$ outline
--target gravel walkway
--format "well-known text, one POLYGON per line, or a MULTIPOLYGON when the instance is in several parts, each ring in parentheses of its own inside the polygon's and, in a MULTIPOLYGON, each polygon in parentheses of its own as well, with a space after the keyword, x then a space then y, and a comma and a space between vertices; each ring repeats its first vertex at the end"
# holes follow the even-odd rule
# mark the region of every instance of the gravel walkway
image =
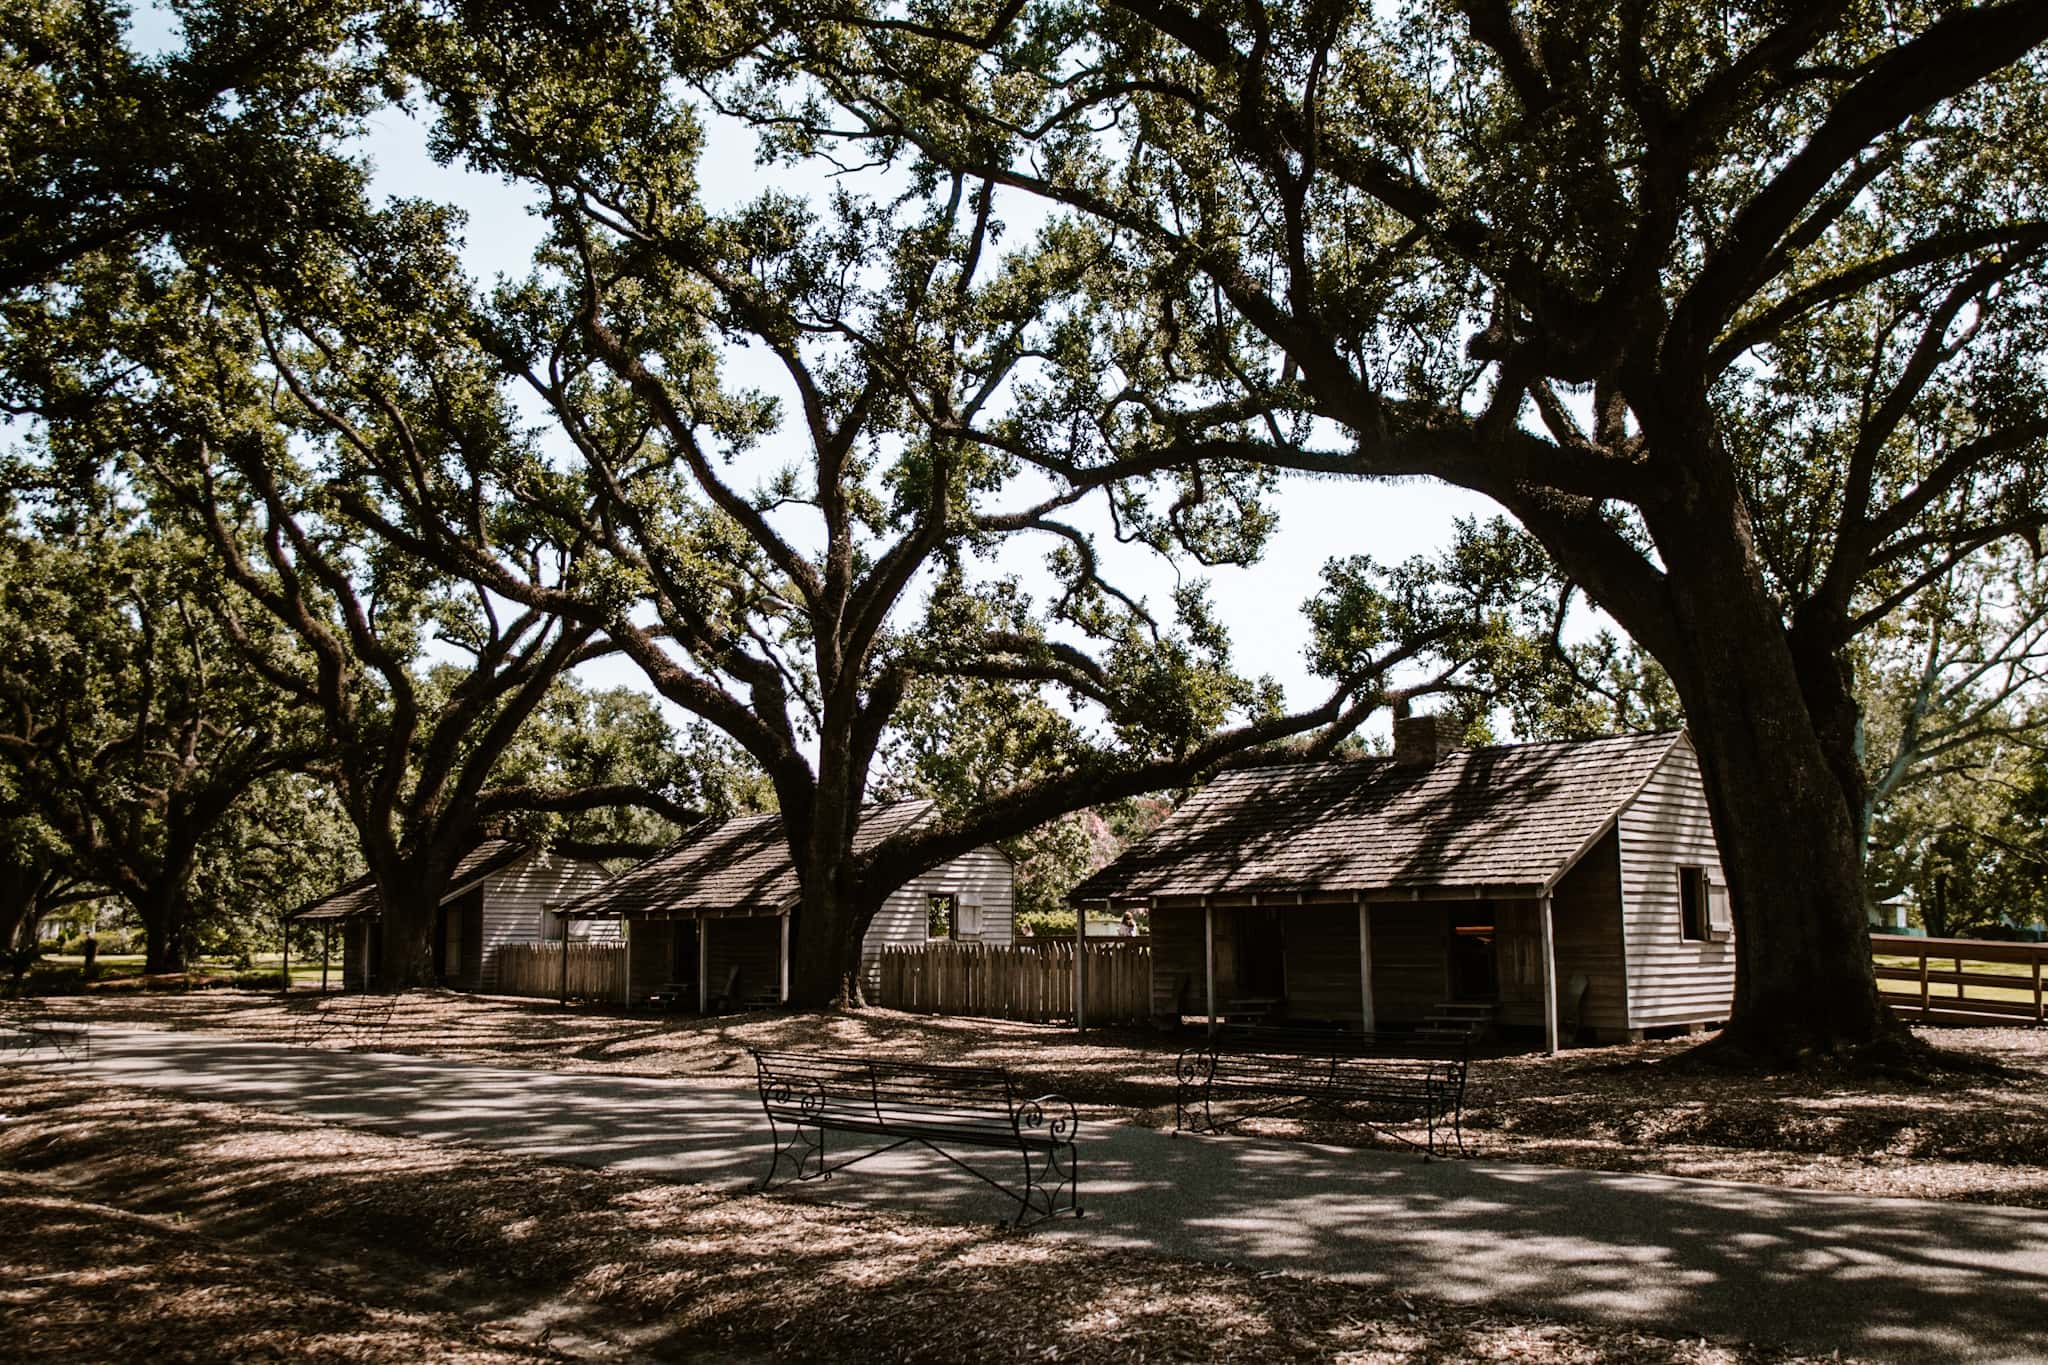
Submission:
MULTIPOLYGON (((1034 1235, 1414 1290, 1440 1298, 1682 1333, 1903 1361, 2048 1361, 2048 1213, 1474 1160, 1425 1163, 1413 1156, 1241 1138, 1182 1138, 1138 1127, 1082 1125, 1082 1221, 1048 1225, 1034 1235)), ((299 1116, 740 1190, 765 1168, 765 1128, 749 1077, 677 1080, 509 1069, 393 1055, 335 1052, 177 1032, 96 1027, 90 1069, 111 1084, 154 1088, 187 1098, 284 1109, 299 1116)), ((1005 1216, 1001 1197, 934 1155, 897 1151, 805 1191, 806 1196, 979 1222, 1005 1216)))

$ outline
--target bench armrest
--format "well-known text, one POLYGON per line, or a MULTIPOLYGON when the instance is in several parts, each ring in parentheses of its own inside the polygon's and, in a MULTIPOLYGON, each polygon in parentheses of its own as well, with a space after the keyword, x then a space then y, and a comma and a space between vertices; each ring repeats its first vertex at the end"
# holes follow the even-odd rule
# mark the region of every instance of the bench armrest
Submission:
POLYGON ((1217 1053, 1213 1044, 1190 1047, 1181 1054, 1176 1069, 1177 1082, 1181 1088, 1206 1088, 1213 1079, 1217 1063, 1217 1053))
POLYGON ((1072 1102, 1058 1095, 1047 1095, 1018 1103, 1013 1115, 1013 1126, 1020 1137, 1034 1135, 1041 1131, 1053 1141, 1070 1143, 1074 1140, 1078 1125, 1078 1114, 1072 1102))

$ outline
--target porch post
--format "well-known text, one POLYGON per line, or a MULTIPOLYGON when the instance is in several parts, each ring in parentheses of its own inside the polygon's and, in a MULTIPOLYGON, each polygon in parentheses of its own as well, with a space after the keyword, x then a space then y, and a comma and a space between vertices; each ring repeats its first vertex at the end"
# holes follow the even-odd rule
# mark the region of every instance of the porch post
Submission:
POLYGON ((568 994, 569 950, 568 922, 565 917, 558 917, 561 933, 561 942, 559 984, 559 1003, 566 1006, 568 994))
POLYGON ((1085 942, 1087 905, 1082 903, 1076 905, 1076 953, 1074 991, 1075 997, 1075 1020, 1077 1032, 1085 1030, 1086 964, 1086 946, 1085 942))
POLYGON ((1361 897, 1357 905, 1360 960, 1362 1016, 1362 1032, 1369 1035, 1376 1031, 1375 1009, 1372 988, 1370 907, 1361 897))
POLYGON ((631 921, 622 913, 619 920, 622 955, 621 1005, 630 1009, 633 1003, 632 990, 632 944, 631 921))
POLYGON ((281 920, 282 966, 282 991, 289 994, 291 986, 289 948, 289 920, 281 920))
POLYGON ((786 910, 780 918, 780 957, 779 1002, 786 1006, 789 1000, 790 988, 790 960, 791 914, 786 910))
POLYGON ((703 1015, 708 1013, 708 928, 710 921, 709 916, 699 916, 697 920, 699 929, 698 971, 699 989, 698 1014, 703 1015))
POLYGON ((1208 1018, 1208 1031, 1212 1036, 1217 1032, 1218 1024, 1215 985, 1215 926, 1213 905, 1205 896, 1204 903, 1205 967, 1205 999, 1208 1018))
POLYGON ((331 940, 332 928, 331 923, 323 926, 321 973, 321 990, 323 995, 329 990, 329 961, 331 954, 331 940))
POLYGON ((1552 897, 1547 891, 1541 899, 1540 910, 1541 940, 1541 968, 1543 992, 1546 1049, 1549 1054, 1556 1055, 1560 1049, 1552 897))

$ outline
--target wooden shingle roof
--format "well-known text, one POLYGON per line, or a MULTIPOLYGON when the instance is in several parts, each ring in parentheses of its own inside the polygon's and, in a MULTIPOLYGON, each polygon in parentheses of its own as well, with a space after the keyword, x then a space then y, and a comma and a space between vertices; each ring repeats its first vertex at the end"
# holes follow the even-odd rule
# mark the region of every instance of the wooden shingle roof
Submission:
MULTIPOLYGON (((573 918, 659 918, 707 915, 781 914, 800 901, 800 886, 779 812, 737 818, 691 832, 666 851, 614 878, 602 888, 563 907, 561 913, 573 918)), ((890 836, 925 822, 937 808, 929 800, 908 800, 865 808, 854 842, 854 852, 863 853, 890 836)))
MULTIPOLYGON (((319 922, 380 915, 382 908, 373 876, 365 874, 332 893, 290 913, 287 919, 319 922)), ((491 837, 481 842, 457 864, 451 874, 443 903, 465 894, 476 882, 516 861, 530 850, 526 843, 491 837)))
POLYGON ((1187 801, 1156 831, 1074 889, 1070 901, 1140 901, 1169 897, 1483 889, 1528 891, 1548 887, 1568 869, 1642 787, 1682 732, 1501 746, 1454 752, 1426 767, 1377 758, 1227 771, 1187 801))

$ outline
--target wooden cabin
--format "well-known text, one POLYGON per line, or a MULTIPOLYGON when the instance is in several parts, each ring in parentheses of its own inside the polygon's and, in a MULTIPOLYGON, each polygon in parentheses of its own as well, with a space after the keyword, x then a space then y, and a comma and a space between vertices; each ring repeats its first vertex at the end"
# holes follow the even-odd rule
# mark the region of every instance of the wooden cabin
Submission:
MULTIPOLYGON (((540 942, 560 932, 549 916, 553 908, 602 887, 608 876, 599 863, 560 856, 520 841, 486 838, 457 864, 437 911, 433 937, 433 981, 448 988, 487 992, 498 986, 497 951, 508 944, 540 942)), ((368 875, 291 914, 292 921, 318 925, 337 937, 343 989, 356 990, 375 985, 381 958, 381 901, 373 880, 368 875)), ((575 936, 600 941, 617 935, 617 925, 596 923, 575 926, 575 936)))
MULTIPOLYGON (((561 912, 571 924, 614 924, 628 946, 627 996, 635 1002, 661 996, 707 1009, 732 1000, 765 1003, 787 1000, 791 935, 801 932, 799 883, 779 813, 740 817, 694 831, 653 859, 634 867, 561 912)), ((977 848, 910 881, 889 895, 863 937, 862 962, 868 987, 878 984, 881 949, 890 944, 922 945, 934 937, 1006 945, 1013 939, 1014 867, 1007 855, 992 845, 977 848)), ((914 828, 936 816, 935 804, 921 799, 866 808, 855 841, 856 853, 872 848, 891 835, 914 828)))
POLYGON ((1466 749, 1441 744, 1436 716, 1397 719, 1394 756, 1227 771, 1191 798, 1151 835, 1074 890, 1074 903, 1150 909, 1155 1012, 1163 1016, 1248 1017, 1341 1023, 1370 1030, 1468 1021, 1541 1031, 1551 1046, 1582 1031, 1600 1040, 1638 1039, 1646 1029, 1713 1024, 1728 1017, 1735 971, 1732 923, 1695 749, 1682 732, 1466 749))

